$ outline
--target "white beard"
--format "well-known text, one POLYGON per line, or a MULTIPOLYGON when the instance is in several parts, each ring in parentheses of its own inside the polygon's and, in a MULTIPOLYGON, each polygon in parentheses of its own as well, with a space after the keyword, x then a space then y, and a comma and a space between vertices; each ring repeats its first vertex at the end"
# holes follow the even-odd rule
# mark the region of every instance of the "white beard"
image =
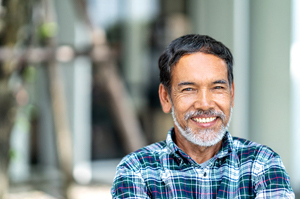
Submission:
MULTIPOLYGON (((175 124, 182 135, 184 137, 193 144, 206 147, 212 146, 216 144, 222 140, 225 134, 229 127, 233 110, 233 108, 231 108, 231 110, 228 122, 226 126, 225 127, 223 123, 221 126, 221 129, 217 132, 215 132, 211 129, 200 130, 197 132, 193 132, 191 128, 187 127, 184 130, 183 128, 178 122, 175 115, 174 110, 174 106, 172 106, 172 116, 175 124)), ((186 121, 188 120, 185 116, 186 121)))

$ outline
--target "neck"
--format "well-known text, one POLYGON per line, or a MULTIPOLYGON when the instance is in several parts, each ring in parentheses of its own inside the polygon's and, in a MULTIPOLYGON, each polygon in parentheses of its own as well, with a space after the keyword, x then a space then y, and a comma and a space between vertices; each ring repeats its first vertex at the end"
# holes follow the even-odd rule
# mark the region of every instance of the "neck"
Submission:
POLYGON ((216 154, 217 154, 219 150, 220 150, 222 145, 222 141, 221 141, 216 144, 212 146, 200 146, 190 142, 184 137, 181 134, 175 126, 175 136, 174 141, 179 148, 187 154, 195 161, 199 164, 200 164, 210 159, 216 154))

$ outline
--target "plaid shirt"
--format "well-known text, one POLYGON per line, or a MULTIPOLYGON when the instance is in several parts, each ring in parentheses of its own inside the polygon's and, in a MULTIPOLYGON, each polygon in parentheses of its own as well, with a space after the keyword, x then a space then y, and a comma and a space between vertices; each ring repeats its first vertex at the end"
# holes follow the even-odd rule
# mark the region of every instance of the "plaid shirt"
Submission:
POLYGON ((295 198, 293 191, 290 185, 290 180, 279 155, 267 147, 241 138, 234 138, 227 132, 223 139, 222 146, 220 150, 209 162, 204 168, 198 164, 175 144, 172 139, 174 129, 170 129, 166 141, 159 142, 148 146, 128 155, 122 160, 118 166, 112 189, 111 191, 113 198, 168 198, 172 199, 185 198, 248 198, 295 198))

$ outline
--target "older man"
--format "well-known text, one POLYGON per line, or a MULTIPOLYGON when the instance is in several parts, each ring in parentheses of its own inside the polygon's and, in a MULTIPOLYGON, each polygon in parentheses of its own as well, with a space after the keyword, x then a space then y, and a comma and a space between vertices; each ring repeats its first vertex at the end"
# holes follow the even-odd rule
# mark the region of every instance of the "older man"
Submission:
POLYGON ((290 180, 279 155, 267 147, 244 139, 232 137, 228 131, 234 101, 233 58, 230 50, 221 43, 208 36, 196 35, 185 35, 173 41, 162 54, 159 59, 160 78, 159 95, 162 108, 165 113, 171 112, 174 120, 174 127, 169 131, 165 141, 152 144, 126 156, 118 166, 112 189, 112 198, 242 198, 294 198, 294 194, 290 184, 290 180))

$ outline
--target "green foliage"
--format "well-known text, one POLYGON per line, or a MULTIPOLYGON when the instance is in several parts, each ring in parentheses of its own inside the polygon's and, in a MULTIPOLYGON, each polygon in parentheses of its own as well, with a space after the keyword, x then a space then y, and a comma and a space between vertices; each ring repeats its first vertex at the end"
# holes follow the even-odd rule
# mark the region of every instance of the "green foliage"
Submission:
POLYGON ((27 67, 26 67, 24 72, 23 73, 23 77, 25 81, 30 83, 34 83, 36 79, 36 74, 37 72, 35 67, 31 66, 27 67))
POLYGON ((40 38, 45 39, 47 39, 55 37, 57 33, 57 29, 58 27, 56 23, 52 22, 48 23, 45 23, 40 26, 39 33, 40 38))
POLYGON ((15 160, 17 156, 17 154, 16 150, 12 149, 10 149, 9 152, 9 156, 10 160, 15 160))

